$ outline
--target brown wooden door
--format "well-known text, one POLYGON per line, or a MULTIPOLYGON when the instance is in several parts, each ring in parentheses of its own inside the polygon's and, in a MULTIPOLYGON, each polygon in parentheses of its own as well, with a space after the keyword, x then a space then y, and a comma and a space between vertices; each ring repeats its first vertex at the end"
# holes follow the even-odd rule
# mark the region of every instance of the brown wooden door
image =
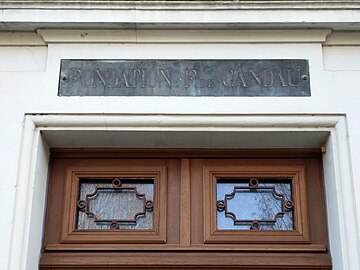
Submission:
MULTIPOLYGON (((318 150, 286 151, 193 150, 106 150, 53 150, 52 156, 43 253, 40 264, 42 269, 212 269, 226 268, 239 269, 331 269, 331 263, 327 248, 326 227, 321 169, 321 159, 318 150), (223 230, 218 228, 216 221, 218 212, 216 182, 220 179, 237 179, 244 180, 256 178, 261 180, 274 179, 291 179, 294 205, 294 229, 288 231, 260 230, 223 230), (80 210, 78 205, 79 199, 79 184, 85 180, 112 181, 117 178, 124 182, 142 179, 154 179, 154 191, 153 208, 149 209, 153 218, 153 226, 149 229, 111 229, 110 223, 100 230, 79 230, 75 224, 80 210)), ((119 189, 119 185, 109 186, 113 189, 119 189)))

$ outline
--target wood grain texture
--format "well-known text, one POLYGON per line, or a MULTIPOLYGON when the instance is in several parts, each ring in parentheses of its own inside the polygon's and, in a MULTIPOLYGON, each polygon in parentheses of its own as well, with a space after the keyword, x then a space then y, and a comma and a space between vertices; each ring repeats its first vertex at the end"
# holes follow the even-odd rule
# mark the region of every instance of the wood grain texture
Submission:
POLYGON ((184 148, 178 149, 174 148, 168 149, 149 148, 143 149, 139 148, 135 149, 101 148, 96 149, 92 148, 73 149, 69 148, 51 148, 51 158, 96 158, 94 159, 103 158, 258 158, 299 158, 322 157, 321 148, 314 148, 300 149, 296 148, 278 149, 222 149, 184 148))
POLYGON ((231 269, 307 269, 326 270, 331 269, 331 260, 328 250, 325 207, 321 166, 321 149, 294 150, 265 150, 173 149, 150 150, 138 149, 132 151, 128 149, 96 149, 74 150, 56 149, 52 154, 50 169, 49 191, 44 240, 44 252, 41 257, 40 269, 210 269, 226 268, 231 269), (74 228, 76 207, 72 198, 76 198, 78 179, 86 177, 133 176, 144 176, 144 174, 154 177, 158 187, 155 191, 155 197, 158 202, 154 217, 156 223, 154 232, 129 232, 97 231, 79 232, 74 228), (219 176, 254 177, 290 177, 294 180, 293 200, 297 209, 295 215, 296 231, 216 231, 216 188, 214 179, 219 176))
POLYGON ((180 206, 180 246, 190 246, 190 222, 191 212, 190 214, 191 207, 190 184, 190 163, 189 159, 181 159, 181 173, 180 206))
POLYGON ((276 251, 287 252, 326 252, 327 250, 326 246, 315 244, 300 244, 296 245, 290 244, 279 244, 275 245, 269 244, 229 244, 225 245, 219 244, 204 245, 202 244, 187 246, 183 246, 176 244, 143 244, 139 245, 129 244, 97 244, 96 249, 94 249, 94 244, 48 244, 46 247, 46 251, 95 251, 93 250, 102 251, 220 251, 251 251, 272 252, 276 251))
POLYGON ((74 166, 67 169, 66 184, 64 199, 63 223, 61 239, 61 243, 153 243, 165 243, 166 229, 166 212, 167 184, 166 167, 159 167, 141 165, 130 167, 118 162, 117 167, 106 166, 78 167, 74 166), (103 231, 95 230, 75 230, 77 208, 76 204, 79 185, 79 179, 104 178, 154 178, 154 201, 153 230, 107 230, 103 231))
POLYGON ((137 268, 141 267, 152 268, 157 268, 176 269, 176 267, 206 269, 235 267, 238 269, 250 268, 257 269, 317 269, 322 268, 327 269, 331 269, 331 262, 329 257, 325 254, 298 253, 294 254, 282 253, 230 252, 198 252, 194 253, 184 252, 149 252, 145 253, 141 252, 124 252, 118 253, 114 252, 100 253, 96 253, 82 252, 81 255, 72 253, 58 252, 52 252, 44 255, 41 259, 41 269, 49 269, 55 266, 69 269, 73 268, 92 269, 101 269, 101 267, 137 268))

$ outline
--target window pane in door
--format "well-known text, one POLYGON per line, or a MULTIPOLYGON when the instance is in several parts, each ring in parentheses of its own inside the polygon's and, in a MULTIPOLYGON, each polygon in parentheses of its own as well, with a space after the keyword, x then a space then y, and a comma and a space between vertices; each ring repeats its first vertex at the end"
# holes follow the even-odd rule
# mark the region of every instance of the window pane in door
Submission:
POLYGON ((113 179, 81 179, 79 183, 79 191, 77 203, 77 217, 76 228, 79 230, 149 230, 153 229, 153 215, 154 179, 127 179, 115 178, 113 179))
POLYGON ((292 188, 291 179, 271 179, 249 178, 236 179, 226 178, 219 178, 216 183, 217 207, 217 229, 222 230, 294 230, 294 206, 292 198, 292 188))

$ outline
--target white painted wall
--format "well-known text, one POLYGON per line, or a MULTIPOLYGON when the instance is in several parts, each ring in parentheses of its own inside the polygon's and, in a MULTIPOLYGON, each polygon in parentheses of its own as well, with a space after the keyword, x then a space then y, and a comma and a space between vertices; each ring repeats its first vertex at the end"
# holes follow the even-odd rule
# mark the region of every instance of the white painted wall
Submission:
MULTIPOLYGON (((23 132, 25 114, 55 114, 59 113, 106 114, 132 113, 137 114, 284 114, 345 114, 347 120, 345 127, 348 137, 350 175, 347 179, 349 185, 354 185, 353 194, 356 199, 357 221, 360 222, 360 143, 360 82, 360 67, 357 47, 322 47, 321 43, 297 44, 205 44, 50 44, 46 47, 0 47, 0 139, 1 143, 0 162, 0 191, 0 207, 3 218, 0 227, 0 269, 6 269, 9 264, 12 226, 16 223, 14 212, 17 179, 25 180, 19 174, 19 165, 27 166, 30 159, 20 155, 20 148, 29 146, 21 145, 23 132), (309 59, 312 97, 306 97, 61 97, 57 97, 60 60, 61 58, 74 59, 234 59, 279 59, 284 58, 309 59)), ((42 163, 46 162, 46 157, 41 157, 42 163)), ((18 270, 14 266, 11 270, 18 270)), ((356 270, 351 268, 345 270, 356 270)))

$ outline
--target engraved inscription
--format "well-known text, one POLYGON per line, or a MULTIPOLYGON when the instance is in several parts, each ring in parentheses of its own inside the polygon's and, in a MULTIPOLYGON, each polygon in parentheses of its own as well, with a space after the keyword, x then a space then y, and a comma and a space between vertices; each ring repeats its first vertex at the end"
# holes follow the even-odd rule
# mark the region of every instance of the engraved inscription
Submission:
POLYGON ((73 85, 78 83, 85 87, 89 87, 96 88, 100 87, 111 88, 115 87, 120 88, 138 88, 136 87, 144 88, 148 87, 152 88, 156 87, 160 87, 164 84, 170 87, 172 86, 171 81, 171 75, 168 70, 160 69, 156 70, 138 69, 127 69, 119 70, 111 68, 99 69, 101 68, 89 69, 84 69, 74 68, 70 69, 69 76, 69 84, 73 85))
POLYGON ((246 77, 243 70, 234 71, 236 70, 225 69, 222 74, 222 82, 225 87, 230 88, 237 87, 241 87, 245 88, 249 86, 249 84, 254 83, 261 87, 267 87, 276 86, 280 87, 295 86, 299 86, 301 83, 301 74, 299 68, 294 71, 292 68, 285 70, 279 70, 275 75, 273 70, 269 69, 266 69, 260 72, 250 69, 244 72, 247 72, 246 77), (285 72, 287 76, 283 74, 285 72))
POLYGON ((59 87, 59 96, 310 96, 309 68, 307 60, 62 60, 59 87))

